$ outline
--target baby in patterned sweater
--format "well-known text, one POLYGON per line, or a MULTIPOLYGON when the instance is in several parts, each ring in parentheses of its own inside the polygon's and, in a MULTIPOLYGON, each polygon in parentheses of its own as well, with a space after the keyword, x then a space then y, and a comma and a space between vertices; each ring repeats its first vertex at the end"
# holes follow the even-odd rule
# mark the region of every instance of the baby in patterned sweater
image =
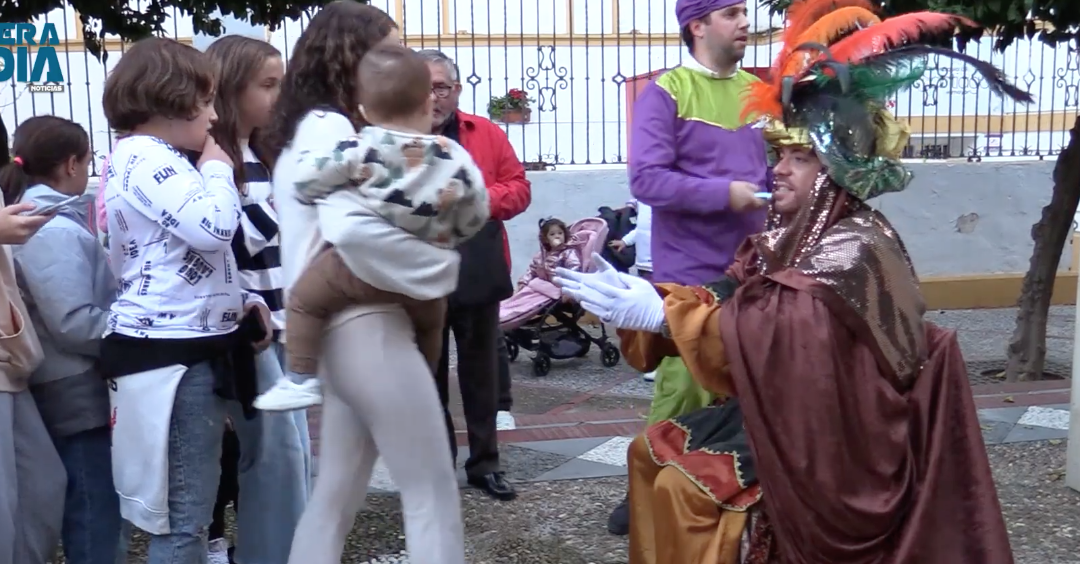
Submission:
MULTIPOLYGON (((362 114, 373 124, 338 143, 330 153, 302 152, 297 167, 296 195, 303 203, 312 205, 334 192, 348 190, 359 196, 360 203, 392 224, 434 245, 450 250, 478 232, 489 218, 488 196, 482 175, 465 149, 453 140, 430 134, 432 123, 431 78, 426 62, 411 50, 397 45, 376 48, 367 54, 358 67, 362 114)), ((319 402, 317 381, 311 378, 317 370, 323 335, 330 317, 351 306, 380 303, 401 303, 415 326, 418 348, 435 372, 441 353, 447 298, 423 301, 379 289, 355 276, 334 248, 328 247, 315 257, 288 293, 285 328, 287 378, 256 400, 256 407, 270 411, 300 409, 319 402), (292 393, 302 387, 310 388, 307 393, 292 393)))

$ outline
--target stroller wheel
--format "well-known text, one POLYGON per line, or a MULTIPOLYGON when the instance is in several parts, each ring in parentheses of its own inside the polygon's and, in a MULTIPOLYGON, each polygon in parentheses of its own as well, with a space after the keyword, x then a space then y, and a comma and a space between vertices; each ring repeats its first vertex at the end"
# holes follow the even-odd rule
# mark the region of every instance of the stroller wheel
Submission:
POLYGON ((533 360, 533 375, 539 377, 543 377, 549 374, 551 367, 551 361, 550 357, 542 353, 538 353, 533 360))
POLYGON ((508 358, 511 362, 515 361, 519 355, 520 349, 519 345, 514 341, 508 339, 506 343, 508 358))
POLYGON ((619 349, 615 346, 611 344, 604 344, 601 349, 601 356, 602 366, 610 368, 616 366, 619 362, 621 357, 619 349))

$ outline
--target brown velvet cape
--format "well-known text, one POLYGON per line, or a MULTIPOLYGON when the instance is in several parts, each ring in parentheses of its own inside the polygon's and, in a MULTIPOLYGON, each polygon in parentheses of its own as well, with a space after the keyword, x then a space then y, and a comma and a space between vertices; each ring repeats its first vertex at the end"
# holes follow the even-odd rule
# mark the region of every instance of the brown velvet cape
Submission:
POLYGON ((954 332, 925 324, 928 357, 909 388, 903 388, 884 370, 869 327, 833 289, 794 269, 781 269, 768 276, 748 273, 741 288, 720 310, 720 331, 733 384, 739 397, 765 504, 784 564, 1011 564, 1013 559, 982 437, 962 355, 954 332))

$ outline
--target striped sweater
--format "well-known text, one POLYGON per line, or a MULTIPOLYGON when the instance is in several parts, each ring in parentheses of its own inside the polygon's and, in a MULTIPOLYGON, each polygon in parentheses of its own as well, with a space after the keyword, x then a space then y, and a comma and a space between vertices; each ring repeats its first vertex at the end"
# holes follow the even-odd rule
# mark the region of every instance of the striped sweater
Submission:
POLYGON ((246 193, 241 195, 242 215, 239 230, 233 240, 232 246, 240 276, 240 284, 243 289, 262 297, 271 311, 276 340, 285 327, 284 281, 281 266, 281 257, 277 215, 272 204, 272 190, 269 170, 246 145, 243 150, 246 193))

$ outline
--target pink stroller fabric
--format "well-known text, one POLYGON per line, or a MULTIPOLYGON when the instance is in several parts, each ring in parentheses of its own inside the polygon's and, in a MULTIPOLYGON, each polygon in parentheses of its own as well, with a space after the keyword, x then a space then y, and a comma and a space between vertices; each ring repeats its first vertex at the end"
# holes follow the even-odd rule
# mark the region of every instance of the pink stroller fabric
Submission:
MULTIPOLYGON (((561 298, 561 290, 551 282, 538 278, 533 278, 528 285, 520 289, 512 296, 500 304, 500 327, 505 331, 517 328, 529 321, 553 303, 561 298)), ((599 253, 605 243, 608 232, 607 223, 602 219, 593 217, 580 220, 568 226, 569 236, 569 246, 579 255, 583 272, 591 272, 597 268, 592 259, 593 253, 599 253)))
MULTIPOLYGON (((90 230, 97 238, 100 244, 107 247, 108 236, 107 215, 105 204, 105 195, 107 171, 111 165, 111 160, 112 152, 110 152, 103 161, 99 177, 99 187, 95 196, 94 201, 90 204, 91 208, 90 219, 90 230)), ((118 138, 114 141, 112 149, 114 150, 121 139, 118 138)))

